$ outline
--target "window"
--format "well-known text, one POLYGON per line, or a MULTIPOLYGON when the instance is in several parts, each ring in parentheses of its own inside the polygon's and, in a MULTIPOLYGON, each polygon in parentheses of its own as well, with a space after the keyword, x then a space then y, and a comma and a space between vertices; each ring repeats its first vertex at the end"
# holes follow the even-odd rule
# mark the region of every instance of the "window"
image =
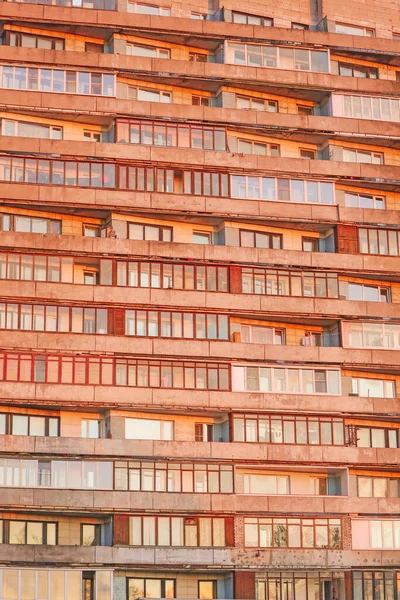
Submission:
POLYGON ((241 324, 240 328, 241 336, 241 342, 246 343, 269 344, 284 345, 286 341, 286 330, 278 328, 252 325, 247 325, 241 324))
POLYGON ((359 246, 359 252, 363 254, 373 254, 391 256, 399 256, 400 252, 400 230, 388 229, 379 228, 379 229, 368 228, 370 229, 358 228, 359 246))
MULTIPOLYGON (((315 369, 305 369, 267 366, 263 367, 252 366, 244 367, 244 386, 245 391, 249 391, 281 393, 325 394, 334 394, 336 395, 340 393, 340 372, 337 370, 315 369)), ((234 370, 243 368, 234 366, 234 370)))
POLYGON ((83 224, 83 236, 88 237, 95 238, 100 236, 101 231, 99 226, 95 225, 91 225, 83 224))
POLYGON ((135 44, 131 44, 127 43, 126 47, 126 51, 127 55, 146 57, 155 58, 170 58, 170 49, 152 46, 141 45, 135 44))
POLYGON ((358 378, 352 377, 351 381, 353 394, 363 397, 384 398, 396 398, 396 386, 394 380, 363 378, 358 378))
POLYGON ((313 108, 312 106, 302 105, 297 105, 297 112, 298 114, 309 115, 313 115, 313 108))
POLYGON ((145 4, 132 2, 128 2, 128 12, 131 12, 139 14, 143 14, 159 16, 171 16, 171 8, 162 7, 155 5, 145 4))
POLYGON ((172 103, 172 93, 167 91, 158 90, 154 90, 146 88, 139 88, 128 86, 128 98, 133 100, 153 102, 172 103))
POLYGON ((174 170, 170 169, 163 169, 147 167, 125 166, 120 165, 118 169, 119 175, 119 189, 151 192, 172 193, 174 192, 174 170))
POLYGON ((244 13, 232 11, 232 15, 233 23, 243 24, 256 25, 267 26, 272 27, 274 22, 272 18, 265 17, 259 16, 251 15, 244 13))
POLYGON ((227 46, 226 61, 227 64, 246 65, 258 67, 278 68, 288 70, 296 70, 329 73, 329 53, 326 51, 287 47, 246 44, 228 42, 227 46))
POLYGON ((157 241, 172 242, 172 236, 173 228, 169 226, 154 225, 138 223, 128 223, 128 239, 139 240, 146 240, 157 241))
POLYGON ((94 600, 95 596, 95 573, 90 571, 85 571, 82 575, 82 600, 94 600))
POLYGON ((166 421, 154 419, 134 418, 125 418, 125 439, 146 440, 174 440, 174 421, 166 421))
POLYGON ((3 542, 4 543, 14 544, 47 545, 58 545, 58 532, 57 523, 30 521, 9 520, 8 523, 8 540, 3 542))
POLYGON ((240 242, 240 246, 245 247, 265 248, 278 249, 283 249, 283 236, 284 235, 258 231, 244 230, 239 230, 240 242))
POLYGON ((182 493, 233 493, 233 473, 231 465, 211 463, 207 464, 193 463, 149 462, 131 461, 129 462, 117 462, 115 466, 115 489, 120 490, 169 492, 182 493))
POLYGON ((317 238, 306 237, 302 237, 302 250, 308 252, 319 252, 319 239, 317 238))
POLYGON ((270 415, 237 414, 233 418, 233 437, 235 442, 273 443, 278 444, 321 445, 336 445, 341 446, 345 445, 344 428, 344 422, 342 418, 307 416, 283 415, 276 414, 270 415))
POLYGON ((104 53, 104 44, 102 43, 85 42, 85 52, 100 53, 104 53))
POLYGON ((246 494, 282 495, 286 495, 290 493, 290 477, 287 475, 283 475, 259 473, 243 473, 243 492, 246 494))
POLYGON ((366 448, 399 448, 399 443, 398 428, 393 428, 363 427, 356 424, 357 447, 366 448))
POLYGON ((0 214, 0 230, 5 231, 12 231, 28 233, 53 234, 61 234, 61 220, 55 220, 42 217, 35 217, 27 215, 22 215, 18 214, 14 215, 8 214, 0 214))
POLYGON ((208 55, 203 53, 193 52, 189 52, 189 61, 191 62, 195 62, 206 63, 208 60, 208 55))
POLYGON ((335 29, 336 33, 351 35, 371 37, 375 37, 375 30, 371 28, 366 28, 347 24, 335 23, 335 29))
POLYGON ((115 385, 120 386, 189 389, 229 390, 230 386, 230 372, 229 365, 224 363, 214 363, 170 361, 159 361, 135 359, 128 359, 94 356, 85 356, 35 355, 26 353, 10 354, 0 353, 0 381, 16 381, 70 384, 95 385, 115 385))
POLYGON ((32 436, 40 436, 59 437, 59 417, 52 417, 18 414, 6 414, 4 413, 0 415, 1 420, 0 421, 1 425, 0 432, 4 434, 32 436))
POLYGON ((214 426, 209 423, 195 423, 195 442, 210 442, 214 441, 214 426))
POLYGON ((276 144, 265 143, 248 140, 238 139, 238 152, 246 154, 267 155, 275 157, 280 157, 280 145, 276 144))
POLYGON ((330 182, 307 181, 294 179, 280 179, 267 177, 240 175, 231 175, 231 186, 232 190, 231 194, 233 198, 265 200, 285 202, 306 203, 334 204, 334 184, 330 182))
POLYGON ((127 578, 128 600, 135 600, 143 598, 166 598, 170 599, 176 597, 175 588, 175 580, 171 579, 127 578))
POLYGON ((242 267, 242 293, 269 295, 280 295, 300 297, 311 297, 338 298, 338 281, 337 274, 320 271, 315 272, 309 271, 291 271, 242 267))
POLYGON ((101 545, 100 538, 100 525, 94 524, 81 524, 81 546, 97 546, 101 545))
POLYGON ((341 519, 325 519, 313 518, 309 519, 297 518, 276 517, 272 518, 256 518, 244 517, 244 541, 245 547, 268 548, 333 548, 338 549, 342 547, 341 530, 341 519))
POLYGON ((362 323, 354 322, 342 322, 343 342, 343 347, 365 348, 375 348, 400 349, 400 324, 396 324, 377 322, 366 322, 362 323))
MULTIPOLYGON (((168 263, 160 263, 124 261, 117 261, 117 286, 140 287, 144 287, 166 289, 182 289, 204 291, 209 291, 228 292, 228 271, 227 267, 218 267, 210 265, 199 265, 168 263)), ((0 261, 0 279, 2 274, 0 261)))
POLYGON ((130 517, 130 545, 135 546, 154 546, 161 547, 165 546, 180 547, 225 547, 225 518, 210 517, 172 517, 164 516, 160 517, 144 516, 130 517))
MULTIPOLYGON (((301 600, 314 600, 316 593, 319 598, 326 600, 337 598, 345 598, 345 589, 344 572, 331 572, 327 571, 319 572, 315 570, 308 572, 281 572, 266 573, 263 578, 256 579, 256 592, 258 600, 276 600, 282 598, 286 600, 299 600, 299 590, 301 590, 301 600)), ((362 600, 360 597, 355 600, 362 600)))
POLYGON ((176 147, 209 150, 226 150, 226 131, 224 127, 179 124, 171 122, 165 123, 153 121, 134 121, 118 119, 116 121, 117 133, 116 138, 119 143, 126 142, 133 144, 152 145, 163 147, 176 147))
POLYGON ((64 306, 0 303, 0 329, 11 329, 29 331, 70 332, 75 333, 98 334, 106 334, 108 325, 108 310, 77 307, 68 307, 64 306))
POLYGON ((183 171, 183 193, 191 195, 203 195, 228 197, 230 192, 229 189, 229 175, 227 174, 199 171, 183 171))
POLYGON ((64 39, 39 35, 31 34, 23 32, 9 31, 5 31, 3 35, 3 44, 16 47, 46 49, 65 50, 64 39))
POLYGON ((300 158, 307 159, 312 159, 312 160, 316 159, 316 152, 315 150, 305 149, 301 149, 300 147, 300 158))
POLYGON ((229 340, 229 319, 227 315, 222 315, 203 313, 194 313, 175 311, 167 311, 125 310, 125 329, 126 335, 149 337, 183 338, 190 339, 208 339, 229 340))
POLYGON ((193 243, 199 245, 212 245, 212 232, 193 231, 192 242, 193 243))
POLYGON ((101 142, 102 140, 102 136, 101 132, 95 131, 84 130, 83 135, 83 139, 86 141, 101 142))
POLYGON ((100 426, 101 422, 96 419, 81 419, 81 438, 92 438, 96 439, 100 438, 100 426))
POLYGON ((339 63, 339 75, 344 76, 378 79, 379 75, 379 71, 377 68, 364 66, 362 65, 346 63, 339 63))
POLYGON ((53 460, 19 459, 5 459, 0 459, 0 487, 28 487, 33 488, 44 487, 66 489, 88 489, 113 490, 113 463, 104 461, 53 460))
POLYGON ((209 97, 194 95, 192 95, 192 105, 203 106, 209 106, 211 105, 210 102, 211 99, 209 97))
POLYGON ((313 495, 327 495, 328 492, 327 489, 328 478, 325 476, 318 476, 316 477, 310 477, 310 494, 313 495))
POLYGON ((358 208, 373 209, 384 210, 386 206, 386 201, 385 197, 361 193, 351 193, 346 191, 344 192, 345 200, 345 207, 358 208))
POLYGON ((59 140, 63 139, 63 127, 45 125, 34 122, 23 122, 14 120, 2 119, 1 121, 1 134, 5 136, 12 136, 47 139, 54 139, 59 140))
POLYGON ((190 15, 190 19, 195 20, 206 20, 207 16, 207 14, 194 12, 191 12, 190 15))
MULTIPOLYGON (((0 181, 6 181, 17 182, 20 184, 60 185, 86 187, 115 188, 115 165, 111 163, 87 162, 82 162, 28 158, 0 156, 0 181)), ((121 188, 123 188, 121 181, 121 188)))
POLYGON ((370 547, 373 549, 400 549, 400 520, 369 520, 370 530, 370 547))
POLYGON ((337 95, 337 108, 338 116, 389 121, 400 122, 400 99, 396 98, 390 98, 349 95, 337 95))
POLYGON ((213 600, 217 598, 217 582, 214 580, 209 580, 205 581, 198 581, 198 598, 201 600, 213 600))
POLYGON ((7 89, 12 89, 31 90, 45 92, 65 93, 102 96, 115 96, 115 88, 116 80, 115 75, 111 74, 94 73, 79 71, 61 70, 31 67, 13 66, 4 65, 0 67, 0 75, 1 87, 7 89))
POLYGON ((304 30, 308 30, 309 28, 309 26, 305 24, 298 23, 292 22, 291 25, 291 29, 304 30))
POLYGON ((376 599, 377 600, 391 600, 393 596, 392 592, 400 583, 400 577, 398 572, 392 571, 352 571, 353 583, 353 595, 354 600, 362 600, 365 598, 371 598, 373 593, 376 599))
POLYGON ((348 162, 353 162, 369 164, 384 164, 384 154, 381 152, 365 151, 348 148, 343 148, 343 161, 348 162))
POLYGON ((240 109, 249 110, 255 110, 271 112, 278 113, 278 102, 271 100, 267 100, 260 98, 254 98, 242 96, 238 96, 236 93, 236 108, 240 109))
POLYGON ((88 271, 84 271, 83 274, 84 279, 83 283, 86 285, 96 285, 98 281, 97 278, 97 274, 96 272, 88 271))
POLYGON ((390 288, 382 286, 364 284, 360 284, 348 282, 347 291, 347 299, 357 301, 382 302, 386 303, 391 302, 391 292, 390 288))
POLYGON ((393 497, 400 497, 399 478, 381 477, 371 477, 358 475, 357 478, 357 483, 358 497, 374 497, 378 498, 393 497))

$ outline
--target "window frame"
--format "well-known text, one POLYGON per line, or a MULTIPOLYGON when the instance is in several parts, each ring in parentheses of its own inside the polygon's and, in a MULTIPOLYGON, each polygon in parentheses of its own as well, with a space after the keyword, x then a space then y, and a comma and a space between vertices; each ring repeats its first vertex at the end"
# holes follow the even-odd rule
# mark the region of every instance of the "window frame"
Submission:
POLYGON ((38 39, 49 40, 52 42, 51 46, 51 50, 65 50, 65 38, 60 38, 27 32, 11 30, 5 30, 2 36, 3 41, 3 45, 14 47, 19 47, 30 48, 27 46, 22 46, 22 35, 36 40, 35 49, 38 49, 38 39), (12 45, 11 44, 11 35, 15 35, 17 43, 12 45), (61 42, 62 48, 56 48, 56 43, 58 43, 61 42))
POLYGON ((333 517, 298 517, 293 515, 289 517, 283 516, 259 517, 244 517, 244 546, 246 549, 253 548, 284 548, 296 550, 309 549, 316 549, 339 550, 343 548, 342 519, 333 517), (246 541, 246 525, 256 525, 257 528, 258 540, 256 544, 248 544, 246 541), (261 535, 262 525, 270 526, 271 534, 271 544, 261 544, 261 535), (290 545, 290 530, 291 526, 296 527, 299 531, 300 545, 290 545), (326 527, 326 535, 328 542, 326 545, 317 545, 318 527, 326 527), (305 529, 308 530, 312 526, 313 534, 313 545, 305 545, 304 542, 305 529), (339 526, 339 533, 340 541, 339 545, 335 545, 332 541, 333 532, 331 532, 331 527, 339 526), (286 543, 281 544, 277 543, 276 534, 280 532, 285 533, 286 543))
POLYGON ((256 140, 241 138, 237 138, 237 152, 241 154, 248 154, 260 156, 279 157, 281 156, 281 145, 279 144, 268 142, 264 142, 260 140, 256 140), (241 144, 245 143, 251 145, 252 152, 247 152, 241 148, 241 144), (261 146, 265 148, 265 154, 261 154, 254 151, 257 146, 261 146))
POLYGON ((131 240, 142 241, 154 241, 169 242, 173 242, 173 227, 158 224, 137 222, 131 221, 127 221, 126 225, 127 227, 127 239, 131 240), (130 227, 134 225, 134 226, 138 227, 142 226, 143 232, 143 238, 136 238, 130 237, 130 227), (158 230, 159 240, 153 240, 152 238, 146 239, 146 227, 150 227, 158 230), (168 232, 170 235, 170 239, 164 239, 164 232, 168 232))
POLYGON ((242 24, 259 26, 274 27, 274 20, 273 18, 256 15, 246 13, 234 10, 232 12, 232 23, 238 24, 242 24), (235 16, 245 17, 245 23, 235 20, 235 16), (260 23, 249 23, 249 18, 260 19, 260 23))
POLYGON ((234 413, 231 417, 230 423, 231 431, 231 441, 237 443, 257 443, 281 445, 322 446, 346 446, 346 426, 344 418, 316 415, 278 414, 260 414, 234 413), (269 441, 265 441, 260 438, 261 427, 260 421, 268 422, 269 441), (235 428, 235 421, 243 421, 243 428, 244 440, 237 439, 235 428), (248 431, 247 421, 255 422, 256 426, 253 432, 256 433, 256 440, 248 439, 248 431), (286 440, 287 434, 285 426, 285 422, 293 423, 293 442, 286 440), (319 443, 312 443, 310 435, 312 428, 316 423, 318 427, 319 443), (304 423, 304 432, 306 436, 305 444, 298 440, 299 434, 297 422, 304 423), (323 440, 323 424, 329 425, 331 442, 330 445, 323 440), (335 437, 335 422, 341 428, 342 434, 342 443, 334 443, 335 437), (274 430, 273 421, 277 421, 280 423, 281 441, 278 440, 279 436, 273 435, 274 430))
POLYGON ((116 129, 116 143, 126 143, 136 146, 153 146, 162 148, 171 147, 195 150, 228 151, 226 126, 199 124, 169 121, 168 122, 151 119, 148 120, 142 119, 117 118, 115 123, 116 129), (180 137, 181 137, 188 143, 180 144, 180 137), (159 138, 163 143, 157 143, 157 136, 163 136, 159 138), (132 141, 133 134, 138 141, 132 141), (121 134, 125 129, 125 135, 121 134))
POLYGON ((400 256, 400 229, 392 229, 365 227, 358 227, 358 249, 360 254, 379 256, 386 256, 391 257, 396 256, 400 256), (376 238, 375 242, 377 247, 378 252, 371 252, 371 238, 376 233, 376 238), (388 252, 384 253, 379 251, 383 241, 381 237, 386 239, 384 243, 384 247, 386 245, 388 252), (394 247, 394 238, 396 238, 396 253, 390 253, 390 247, 394 247), (368 252, 364 252, 362 248, 366 242, 368 247, 368 252), (367 237, 363 240, 361 239, 362 235, 367 237))
POLYGON ((278 269, 272 269, 256 267, 242 267, 241 273, 242 283, 242 294, 295 297, 332 298, 339 299, 339 281, 337 273, 333 273, 326 271, 301 271, 278 269), (330 291, 330 285, 335 287, 336 294, 332 295, 330 291), (293 293, 294 283, 301 294, 297 294, 293 293), (323 285, 324 290, 320 289, 317 284, 323 285), (320 295, 318 291, 325 291, 324 295, 320 295), (312 290, 309 283, 312 282, 312 290), (245 287, 250 288, 245 290, 245 287))

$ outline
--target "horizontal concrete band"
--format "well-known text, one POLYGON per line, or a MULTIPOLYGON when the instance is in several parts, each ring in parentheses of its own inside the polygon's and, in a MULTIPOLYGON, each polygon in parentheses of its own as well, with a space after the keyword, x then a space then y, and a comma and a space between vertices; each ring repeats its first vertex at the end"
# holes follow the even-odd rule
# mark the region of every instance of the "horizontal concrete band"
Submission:
POLYGON ((0 402, 4 404, 20 405, 30 407, 39 405, 59 409, 82 407, 91 408, 98 410, 103 408, 140 409, 164 412, 166 407, 172 412, 185 410, 189 416, 199 410, 205 410, 216 412, 276 411, 280 413, 310 413, 314 412, 331 415, 352 414, 362 414, 378 416, 398 415, 398 398, 384 399, 357 397, 342 396, 324 395, 281 394, 273 393, 267 394, 251 392, 222 392, 157 388, 136 388, 120 386, 68 385, 35 383, 1 382, 0 402))
POLYGON ((55 437, 1 436, 0 441, 0 452, 5 453, 39 455, 60 455, 87 456, 92 458, 117 457, 133 460, 141 457, 159 459, 164 459, 167 455, 168 459, 205 461, 209 460, 236 461, 238 466, 262 465, 265 469, 284 464, 283 469, 293 466, 321 464, 334 467, 342 465, 351 466, 398 467, 400 463, 400 449, 386 448, 358 448, 346 446, 320 446, 229 442, 154 441, 146 440, 111 439, 90 439, 71 437, 55 437))
MULTIPOLYGON (((256 548, 247 549, 233 548, 162 548, 93 546, 95 547, 24 545, 23 550, 23 563, 57 563, 58 567, 72 563, 79 566, 91 566, 95 564, 132 569, 143 567, 154 566, 164 571, 190 564, 193 572, 196 568, 218 566, 218 572, 234 569, 246 570, 257 569, 269 570, 283 568, 323 568, 348 569, 353 567, 376 568, 377 563, 381 568, 398 567, 398 551, 362 550, 334 550, 316 549, 312 550, 298 549, 262 549, 258 552, 256 548)), ((14 567, 21 563, 21 548, 16 545, 2 545, 0 549, 0 561, 12 561, 14 567)))
POLYGON ((275 496, 228 494, 203 494, 117 491, 94 491, 22 488, 2 488, 0 508, 18 510, 28 508, 40 511, 46 511, 61 508, 66 515, 70 511, 82 513, 112 513, 136 511, 162 511, 167 515, 167 511, 194 512, 209 512, 230 515, 241 512, 251 514, 300 514, 304 515, 331 514, 398 514, 400 507, 400 498, 366 498, 329 496, 275 496))

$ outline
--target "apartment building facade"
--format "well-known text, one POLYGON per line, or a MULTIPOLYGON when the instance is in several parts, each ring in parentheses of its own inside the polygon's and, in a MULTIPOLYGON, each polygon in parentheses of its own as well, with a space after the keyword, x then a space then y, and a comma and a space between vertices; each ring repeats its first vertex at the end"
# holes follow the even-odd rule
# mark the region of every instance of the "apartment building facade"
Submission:
POLYGON ((400 429, 400 176, 400 15, 396 0, 289 2, 218 0, 181 3, 177 0, 51 0, 20 2, 1 0, 0 5, 0 523, 0 600, 135 600, 143 598, 201 600, 400 600, 400 429))

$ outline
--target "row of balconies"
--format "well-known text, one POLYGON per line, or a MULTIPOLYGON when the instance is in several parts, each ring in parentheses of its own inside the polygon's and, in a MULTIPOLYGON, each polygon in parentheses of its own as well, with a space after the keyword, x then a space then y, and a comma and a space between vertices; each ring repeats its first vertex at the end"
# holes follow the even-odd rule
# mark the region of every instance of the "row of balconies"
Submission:
MULTIPOLYGON (((98 160, 119 160, 152 162, 154 167, 161 162, 163 167, 166 162, 172 167, 181 167, 190 165, 192 169, 214 169, 216 164, 220 166, 220 173, 240 168, 242 173, 257 171, 264 173, 296 173, 296 177, 329 179, 352 180, 352 185, 364 179, 368 179, 368 188, 375 187, 375 179, 380 179, 380 183, 391 187, 398 178, 398 167, 386 165, 307 160, 299 158, 284 157, 273 157, 208 150, 197 150, 172 147, 164 147, 137 145, 121 144, 83 142, 4 137, 2 141, 2 147, 4 152, 31 155, 40 154, 42 159, 51 158, 51 154, 68 157, 72 156, 85 158, 89 156, 94 157, 98 160)), ((106 189, 102 191, 98 190, 96 204, 104 206, 100 201, 111 197, 115 199, 113 208, 119 205, 118 198, 125 199, 121 206, 126 206, 126 192, 116 192, 111 189, 106 189)), ((218 209, 221 198, 216 199, 207 199, 208 210, 212 210, 219 214, 218 209)), ((37 198, 39 188, 31 184, 35 181, 29 183, 30 194, 37 198)), ((196 213, 205 210, 196 198, 196 207, 190 206, 189 210, 196 210, 196 213)), ((144 196, 145 204, 140 206, 147 209, 152 208, 150 202, 151 196, 144 196)), ((23 193, 23 180, 17 182, 19 199, 23 193)), ((152 194, 155 198, 159 197, 165 210, 165 194, 152 194)), ((230 213, 236 212, 234 204, 229 199, 230 213)), ((46 188, 50 190, 57 189, 57 195, 53 201, 53 205, 59 193, 57 185, 46 188)), ((78 196, 72 203, 80 205, 82 201, 78 196)), ((45 201, 48 192, 43 193, 45 201)), ((261 204, 268 205, 269 201, 261 204)), ((76 188, 73 193, 76 197, 76 188)), ((323 207, 317 207, 319 211, 323 207)))
POLYGON ((300 359, 307 364, 341 364, 342 368, 369 367, 378 367, 385 371, 398 368, 399 362, 398 349, 367 349, 356 347, 310 346, 304 345, 300 350, 298 345, 249 344, 224 341, 151 338, 108 335, 89 335, 83 334, 18 331, 14 330, 2 330, 2 348, 10 348, 22 350, 33 350, 45 348, 49 351, 86 352, 101 354, 108 353, 161 357, 182 357, 189 359, 224 359, 256 361, 295 363, 300 359))
POLYGON ((226 442, 199 442, 115 439, 92 439, 72 437, 22 436, 14 435, 12 436, 0 436, 0 453, 11 452, 25 454, 49 454, 61 456, 74 455, 90 456, 94 457, 103 456, 119 457, 124 456, 142 456, 160 459, 166 456, 177 459, 181 458, 203 460, 234 460, 251 462, 257 465, 261 460, 266 468, 278 464, 304 464, 373 466, 378 468, 400 465, 400 451, 394 448, 360 448, 345 446, 316 446, 281 444, 226 442))
MULTIPOLYGON (((194 411, 205 408, 211 411, 222 410, 253 410, 266 411, 315 412, 332 413, 333 405, 337 413, 349 413, 349 396, 286 394, 265 394, 257 392, 224 392, 154 388, 140 388, 140 394, 134 392, 134 388, 119 386, 74 385, 73 387, 61 384, 28 383, 18 382, 2 382, 1 395, 3 403, 27 406, 57 407, 61 402, 63 407, 80 407, 134 409, 143 409, 162 410, 167 406, 172 410, 181 410, 194 411)), ((368 415, 398 414, 398 400, 386 398, 364 398, 351 396, 351 412, 368 415)))
MULTIPOLYGON (((381 302, 351 301, 326 298, 312 298, 249 294, 236 294, 179 290, 118 287, 47 282, 13 281, 9 279, 1 294, 3 299, 28 298, 60 300, 82 303, 86 302, 110 305, 117 304, 126 306, 128 302, 137 305, 170 308, 196 308, 196 310, 219 310, 230 313, 264 316, 269 315, 278 321, 280 315, 312 317, 319 315, 324 318, 333 318, 338 315, 350 318, 354 316, 377 319, 381 318, 392 319, 397 318, 396 305, 381 302), (279 307, 276 306, 279 297, 279 307)), ((320 351, 322 356, 330 357, 329 353, 337 359, 339 354, 346 357, 346 349, 340 350, 333 348, 305 347, 301 349, 304 355, 316 357, 320 351)), ((390 356, 389 351, 373 350, 364 350, 362 362, 371 362, 371 351, 385 361, 396 364, 396 356, 390 356)), ((247 347, 232 342, 231 350, 234 355, 247 347)), ((215 346, 214 355, 220 355, 222 349, 228 346, 226 341, 220 348, 217 342, 210 342, 215 346)), ((173 340, 153 340, 166 349, 173 340)), ((281 351, 289 356, 293 349, 281 346, 281 351)), ((137 340, 135 344, 150 344, 151 340, 137 340)), ((98 344, 109 343, 102 341, 101 335, 98 344)), ((94 341, 88 338, 89 345, 94 341)), ((117 344, 122 343, 118 337, 117 344)), ((272 350, 275 354, 275 345, 272 350)))
MULTIPOLYGON (((135 29, 168 32, 172 42, 182 43, 182 35, 213 40, 218 44, 222 39, 240 37, 265 41, 279 41, 286 40, 291 43, 324 45, 333 48, 345 48, 347 53, 357 52, 357 56, 361 52, 368 56, 371 50, 377 51, 381 50, 396 53, 398 45, 397 39, 338 34, 330 32, 262 26, 231 23, 228 9, 225 20, 179 18, 172 16, 165 18, 156 15, 132 14, 128 11, 126 2, 120 2, 119 12, 114 12, 112 5, 113 0, 96 0, 95 4, 90 0, 76 1, 74 8, 68 5, 69 0, 53 0, 52 4, 61 4, 57 6, 29 6, 29 15, 34 23, 60 20, 74 27, 75 32, 78 25, 102 27, 106 31, 111 28, 128 33, 135 29), (107 9, 105 13, 97 9, 107 9)), ((2 11, 3 18, 17 20, 20 15, 26 20, 26 8, 23 3, 5 2, 2 11)), ((238 11, 243 12, 241 7, 238 11)))
POLYGON ((268 496, 264 495, 167 493, 159 492, 98 491, 45 488, 38 489, 30 488, 2 488, 2 498, 0 505, 3 509, 17 510, 30 509, 44 511, 62 509, 65 513, 94 514, 105 514, 135 511, 179 511, 184 513, 193 512, 210 512, 218 514, 231 513, 296 514, 362 514, 397 515, 400 511, 400 498, 361 498, 345 496, 268 496))

